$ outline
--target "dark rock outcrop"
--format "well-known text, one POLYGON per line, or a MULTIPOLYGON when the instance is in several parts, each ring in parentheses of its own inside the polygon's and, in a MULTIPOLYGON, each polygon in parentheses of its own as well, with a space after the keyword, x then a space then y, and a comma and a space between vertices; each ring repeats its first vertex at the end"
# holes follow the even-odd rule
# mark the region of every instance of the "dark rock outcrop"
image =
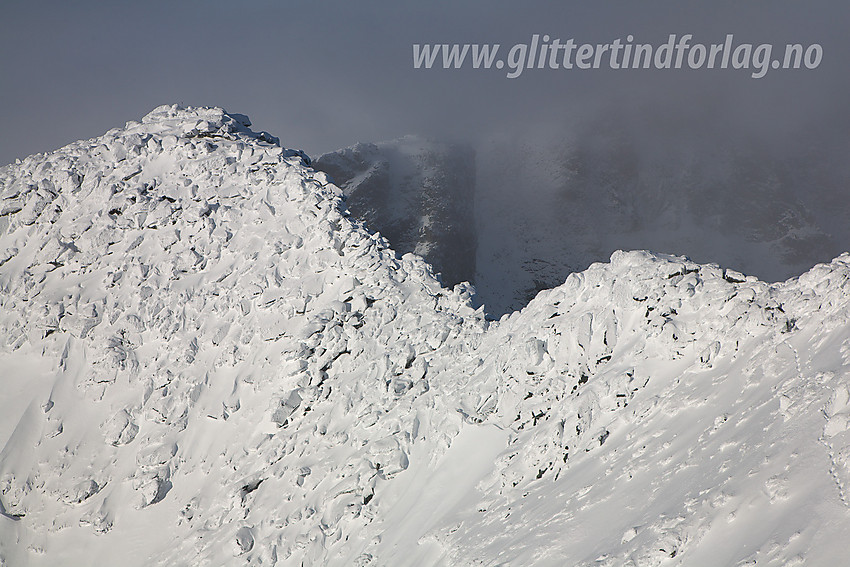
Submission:
POLYGON ((474 281, 477 241, 474 218, 475 154, 469 146, 435 142, 409 136, 397 140, 375 144, 363 143, 320 156, 313 165, 317 170, 326 172, 347 196, 347 205, 353 216, 364 223, 371 230, 378 231, 388 239, 396 251, 402 254, 410 252, 420 255, 430 263, 446 285, 452 285, 465 281, 474 281))

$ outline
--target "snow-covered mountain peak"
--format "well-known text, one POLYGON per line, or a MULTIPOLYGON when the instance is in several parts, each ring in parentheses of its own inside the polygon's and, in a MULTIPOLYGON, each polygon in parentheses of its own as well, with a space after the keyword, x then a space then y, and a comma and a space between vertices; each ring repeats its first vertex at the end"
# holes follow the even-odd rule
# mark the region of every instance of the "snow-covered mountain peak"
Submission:
POLYGON ((645 252, 620 252, 538 295, 525 309, 491 323, 471 307, 468 287, 444 288, 420 256, 397 254, 343 210, 342 191, 309 166, 307 157, 249 129, 247 118, 218 109, 160 107, 138 123, 0 168, 0 565, 562 565, 833 565, 842 561, 850 531, 846 490, 850 480, 850 257, 844 255, 783 284, 768 284, 723 268, 645 252))
POLYGON ((105 545, 144 532, 151 548, 130 550, 172 564, 188 552, 171 541, 179 523, 182 543, 204 556, 221 553, 212 541, 206 553, 187 534, 217 533, 240 554, 249 552, 270 521, 279 543, 262 544, 252 558, 326 552, 325 536, 298 543, 294 534, 334 533, 348 508, 371 498, 376 482, 406 468, 404 447, 412 441, 417 417, 400 409, 401 417, 378 419, 428 389, 426 356, 468 327, 483 329, 483 317, 469 308, 466 289, 444 290, 422 260, 410 254, 399 260, 383 240, 348 220, 340 208, 340 191, 307 166, 303 154, 282 148, 265 135, 247 131, 247 119, 215 109, 158 108, 141 122, 49 153, 33 156, 1 170, 3 231, 0 243, 0 324, 6 386, 28 403, 7 402, 1 425, 0 484, 5 556, 12 562, 83 564, 94 548, 108 564, 129 550, 105 545), (285 484, 295 517, 246 518, 247 502, 238 503, 241 488, 277 476, 292 476, 285 484), (349 485, 347 498, 305 502, 334 471, 349 485), (72 545, 93 533, 110 533, 110 538, 72 545))

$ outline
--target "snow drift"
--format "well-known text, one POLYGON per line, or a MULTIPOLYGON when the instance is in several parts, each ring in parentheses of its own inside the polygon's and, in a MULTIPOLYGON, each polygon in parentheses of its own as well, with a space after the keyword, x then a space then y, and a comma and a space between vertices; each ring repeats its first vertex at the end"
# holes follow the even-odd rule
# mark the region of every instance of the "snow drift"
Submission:
POLYGON ((443 288, 419 256, 396 254, 341 209, 341 191, 308 165, 306 155, 282 148, 269 134, 252 132, 246 117, 217 109, 165 107, 98 138, 27 158, 0 171, 0 564, 29 565, 830 565, 841 563, 850 534, 850 394, 849 257, 844 256, 785 283, 770 285, 714 265, 697 265, 684 258, 621 252, 539 295, 526 308, 492 323, 471 307, 469 286, 443 288))

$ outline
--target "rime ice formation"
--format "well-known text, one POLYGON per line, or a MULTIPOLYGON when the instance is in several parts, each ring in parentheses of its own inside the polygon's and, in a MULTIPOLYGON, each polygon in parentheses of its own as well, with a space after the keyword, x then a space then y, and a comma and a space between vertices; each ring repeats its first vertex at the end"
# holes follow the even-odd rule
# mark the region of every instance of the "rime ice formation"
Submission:
POLYGON ((247 118, 218 109, 165 106, 126 127, 0 168, 0 565, 333 565, 337 566, 472 565, 838 565, 845 560, 850 533, 850 324, 850 257, 842 256, 783 284, 767 284, 730 270, 646 252, 619 252, 538 296, 523 310, 489 323, 471 304, 468 287, 443 288, 421 257, 397 254, 343 211, 341 191, 269 134, 251 132, 247 118))

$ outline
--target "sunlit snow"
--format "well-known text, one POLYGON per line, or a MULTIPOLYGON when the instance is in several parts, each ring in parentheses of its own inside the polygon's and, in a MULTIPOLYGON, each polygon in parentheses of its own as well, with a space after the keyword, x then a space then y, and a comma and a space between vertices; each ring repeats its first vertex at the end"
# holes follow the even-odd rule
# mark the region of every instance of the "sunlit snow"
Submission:
POLYGON ((274 136, 250 131, 248 118, 219 109, 162 107, 126 127, 0 168, 0 566, 175 565, 496 566, 843 565, 850 536, 850 318, 850 255, 782 284, 767 284, 730 270, 646 252, 619 252, 536 297, 526 308, 492 323, 472 307, 470 287, 443 288, 424 261, 411 253, 399 258, 383 239, 347 217, 339 190, 300 153, 282 148, 274 136))

